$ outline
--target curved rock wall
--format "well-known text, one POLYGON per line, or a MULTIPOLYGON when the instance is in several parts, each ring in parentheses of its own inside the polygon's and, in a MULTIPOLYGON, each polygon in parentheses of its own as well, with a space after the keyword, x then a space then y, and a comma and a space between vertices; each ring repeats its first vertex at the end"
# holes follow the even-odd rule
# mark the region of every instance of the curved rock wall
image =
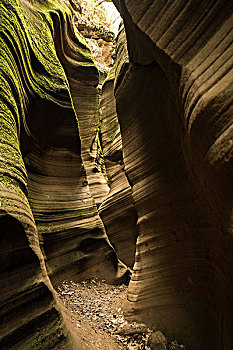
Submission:
POLYGON ((66 349, 83 348, 82 339, 74 339, 65 327, 61 313, 62 309, 57 302, 48 274, 52 277, 54 283, 66 274, 67 278, 85 276, 86 270, 88 277, 100 268, 104 275, 114 276, 117 264, 115 254, 107 242, 105 232, 89 189, 83 164, 81 158, 81 147, 76 116, 71 100, 67 79, 56 53, 53 36, 56 18, 62 23, 68 21, 69 11, 61 1, 46 1, 46 2, 3 0, 0 5, 1 26, 0 77, 0 233, 1 250, 0 255, 0 303, 1 307, 0 316, 1 322, 0 349, 66 349))
POLYGON ((98 86, 99 82, 99 72, 95 65, 90 51, 84 39, 78 32, 75 27, 70 21, 60 22, 58 16, 53 16, 54 21, 55 43, 58 56, 64 68, 68 80, 73 104, 78 117, 79 132, 82 143, 81 152, 84 165, 86 171, 91 193, 98 207, 108 194, 109 190, 106 179, 101 171, 101 164, 99 164, 99 122, 99 112, 100 94, 98 86))
POLYGON ((20 137, 23 128, 26 124, 26 108, 28 96, 32 90, 42 94, 36 82, 37 71, 32 71, 31 61, 35 59, 29 45, 31 27, 26 25, 27 19, 19 1, 2 1, 0 7, 1 22, 0 81, 1 88, 0 93, 0 130, 1 134, 0 141, 0 241, 1 248, 0 257, 0 303, 1 307, 0 316, 0 349, 26 349, 39 348, 48 349, 54 345, 58 349, 62 348, 69 349, 74 348, 67 336, 67 331, 64 326, 60 310, 55 301, 51 284, 47 276, 43 257, 39 245, 38 235, 32 213, 27 198, 27 175, 20 148, 20 137), (24 31, 25 26, 29 31, 24 31))
POLYGON ((28 237, 33 234, 34 241, 36 241, 36 233, 32 226, 22 223, 12 215, 0 213, 0 221, 1 233, 0 238, 1 248, 0 261, 1 265, 0 274, 0 286, 1 290, 0 297, 0 327, 1 331, 0 338, 0 348, 3 350, 13 349, 17 350, 34 349, 50 349, 54 347, 57 349, 78 349, 78 342, 74 335, 72 342, 67 329, 64 324, 60 306, 55 301, 55 297, 50 283, 47 277, 42 255, 37 244, 34 242, 33 249, 29 246, 29 241, 28 237))
POLYGON ((116 251, 118 257, 122 262, 131 267, 134 263, 137 232, 136 224, 137 220, 137 216, 133 202, 131 188, 126 177, 124 167, 122 151, 122 144, 120 127, 116 112, 116 107, 114 93, 114 85, 115 69, 113 68, 110 72, 103 86, 100 107, 101 133, 102 144, 106 170, 108 176, 110 189, 109 195, 99 208, 99 212, 105 226, 107 234, 116 251))
POLYGON ((232 117, 231 109, 232 99, 232 3, 227 1, 149 1, 126 1, 121 1, 121 12, 124 18, 128 42, 130 63, 123 65, 116 82, 117 111, 121 126, 125 168, 132 185, 133 199, 137 209, 139 237, 137 243, 136 261, 133 276, 129 287, 127 313, 129 319, 140 319, 185 343, 192 349, 230 349, 233 343, 232 293, 233 289, 232 270, 233 265, 232 214, 232 117))
MULTIPOLYGON (((37 96, 29 99, 28 114, 28 128, 21 140, 23 153, 29 179, 29 201, 35 218, 48 271, 53 283, 61 281, 64 277, 80 279, 88 277, 94 272, 107 279, 114 276, 114 271, 116 264, 115 254, 106 241, 106 236, 103 225, 99 217, 95 203, 91 195, 86 174, 92 172, 95 160, 90 153, 90 143, 95 141, 97 130, 93 119, 96 118, 97 100, 97 94, 95 86, 98 81, 98 73, 95 67, 89 50, 86 46, 83 38, 79 35, 75 36, 74 30, 67 13, 62 14, 61 8, 52 7, 50 20, 52 28, 50 40, 54 50, 53 62, 57 61, 58 69, 51 67, 50 83, 54 79, 63 79, 63 97, 61 89, 57 91, 57 104, 53 101, 55 92, 51 86, 49 101, 42 100, 37 96), (65 73, 56 56, 57 52, 70 81, 71 93, 75 104, 81 117, 78 123, 69 92, 69 88, 65 73), (84 121, 87 116, 89 130, 85 129, 84 121), (111 268, 110 260, 114 267, 111 268), (87 83, 83 83, 86 77, 87 83), (54 37, 55 47, 53 42, 54 37)), ((99 192, 102 197, 100 185, 99 192)), ((91 185, 93 189, 93 181, 91 185)))
POLYGON ((124 18, 128 44, 129 59, 123 29, 119 33, 115 79, 111 75, 104 85, 101 106, 102 135, 100 136, 98 73, 88 48, 72 24, 71 13, 63 1, 3 0, 0 5, 1 22, 0 81, 0 244, 0 289, 1 318, 0 349, 63 348, 83 348, 81 339, 75 340, 66 327, 48 275, 55 284, 65 277, 80 279, 94 274, 114 281, 117 268, 116 256, 108 241, 96 207, 105 200, 99 208, 111 240, 121 260, 129 266, 133 266, 134 246, 138 232, 134 270, 129 289, 126 314, 129 320, 142 320, 152 327, 161 329, 169 337, 175 337, 191 349, 230 350, 233 342, 232 294, 233 290, 232 189, 232 32, 233 6, 231 1, 218 0, 204 1, 114 0, 124 18), (100 170, 100 145, 102 143, 110 185, 110 193, 105 179, 100 170), (121 140, 116 114, 119 119, 122 136, 121 140), (113 84, 115 88, 116 107, 113 94, 113 84))

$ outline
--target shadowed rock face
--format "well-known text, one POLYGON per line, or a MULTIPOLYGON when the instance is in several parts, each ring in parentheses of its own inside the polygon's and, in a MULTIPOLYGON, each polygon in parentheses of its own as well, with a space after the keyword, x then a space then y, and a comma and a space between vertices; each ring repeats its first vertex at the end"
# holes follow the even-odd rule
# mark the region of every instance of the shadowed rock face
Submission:
POLYGON ((0 260, 1 266, 1 270, 0 274, 1 280, 1 292, 0 296, 1 306, 1 330, 0 345, 1 349, 9 349, 13 347, 17 344, 17 349, 24 349, 25 338, 28 339, 28 344, 35 345, 38 340, 38 345, 44 341, 47 345, 51 340, 57 342, 56 336, 56 332, 59 332, 59 326, 60 318, 52 304, 54 304, 52 294, 44 283, 41 272, 39 259, 30 247, 22 224, 17 220, 6 215, 0 215, 1 234, 0 238, 1 248, 0 260), (38 331, 43 329, 45 324, 47 328, 47 335, 42 336, 40 341, 38 335, 38 331), (32 328, 36 323, 36 327, 33 331, 32 328), (34 303, 35 307, 31 307, 34 303))
POLYGON ((230 2, 218 1, 172 1, 164 2, 156 1, 121 1, 121 12, 124 18, 128 42, 130 63, 123 65, 117 77, 115 93, 117 104, 117 111, 121 126, 125 168, 132 185, 133 199, 137 210, 139 235, 133 276, 129 286, 127 315, 129 319, 142 320, 187 344, 190 349, 230 349, 233 343, 232 294, 233 290, 232 269, 233 265, 232 214, 232 115, 231 111, 232 97, 232 19, 233 7, 230 2))
POLYGON ((1 85, 0 102, 1 115, 0 120, 0 151, 1 155, 0 160, 0 240, 1 246, 0 261, 0 291, 1 318, 0 349, 22 349, 44 346, 44 349, 49 348, 51 344, 56 344, 58 349, 63 346, 65 348, 71 348, 67 338, 59 308, 55 303, 45 268, 43 257, 39 245, 38 236, 33 216, 27 198, 27 173, 23 161, 20 149, 19 140, 25 120, 26 103, 29 89, 36 88, 35 81, 36 72, 32 72, 30 62, 32 53, 29 49, 27 34, 21 29, 25 24, 25 18, 22 8, 18 2, 12 1, 2 1, 0 6, 1 20, 0 84, 1 85))
MULTIPOLYGON (((54 42, 54 27, 57 19, 62 23, 69 21, 69 11, 62 1, 50 1, 44 2, 7 0, 1 2, 0 9, 1 20, 0 83, 0 227, 1 250, 0 255, 0 291, 1 318, 0 349, 30 349, 34 348, 49 349, 64 349, 83 348, 83 340, 73 338, 64 325, 61 309, 55 300, 55 295, 49 277, 56 283, 60 278, 83 277, 104 272, 103 277, 114 276, 116 268, 116 258, 112 248, 108 245, 105 232, 87 183, 86 174, 81 158, 81 145, 76 114, 71 101, 67 79, 56 52, 54 42)), ((95 69, 93 62, 89 64, 95 69)))
POLYGON ((116 109, 116 103, 114 93, 114 86, 122 66, 128 62, 128 53, 126 45, 126 38, 123 24, 121 24, 119 30, 117 39, 118 43, 116 52, 117 56, 114 67, 110 72, 103 85, 101 99, 100 108, 101 136, 103 152, 110 189, 109 195, 99 208, 99 212, 105 226, 108 236, 116 251, 117 257, 130 267, 133 266, 135 259, 135 250, 138 233, 136 225, 137 221, 137 215, 132 198, 132 191, 124 168, 122 143, 121 132, 116 109))
MULTIPOLYGON (((53 282, 56 283, 65 278, 83 278, 99 268, 107 256, 114 261, 114 254, 107 243, 102 222, 99 218, 95 204, 92 199, 86 177, 84 165, 81 160, 77 125, 74 113, 62 109, 47 102, 35 101, 29 105, 28 112, 31 122, 30 130, 34 137, 31 141, 26 135, 22 141, 22 146, 27 143, 28 151, 24 151, 24 158, 29 180, 28 184, 29 194, 29 202, 34 215, 48 272, 53 282)), ((114 269, 109 273, 114 275, 114 269)), ((108 258, 105 264, 109 264, 108 258)))
POLYGON ((132 192, 125 173, 123 161, 121 133, 116 111, 114 92, 114 82, 115 70, 113 68, 103 86, 100 107, 101 135, 104 159, 110 187, 109 195, 99 208, 99 212, 105 226, 107 234, 116 251, 118 258, 127 265, 132 267, 134 263, 137 232, 136 224, 137 216, 132 199, 132 192))

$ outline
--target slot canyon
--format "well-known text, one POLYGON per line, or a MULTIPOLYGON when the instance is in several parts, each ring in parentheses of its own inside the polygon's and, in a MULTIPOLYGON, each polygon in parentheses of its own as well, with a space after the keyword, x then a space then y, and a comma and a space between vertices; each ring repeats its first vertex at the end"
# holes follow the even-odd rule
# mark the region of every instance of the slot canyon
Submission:
POLYGON ((121 350, 233 350, 233 4, 232 0, 64 0, 0 0, 0 266, 0 350, 121 350), (87 315, 90 310, 84 305, 90 303, 89 309, 102 308, 109 295, 107 310, 116 307, 120 315, 115 315, 121 327, 133 325, 137 329, 128 340, 143 333, 144 344, 127 344, 95 327, 92 315, 81 322, 69 303, 80 304, 87 315), (105 23, 106 10, 101 3, 111 4, 119 15, 116 35, 105 23), (91 287, 95 295, 91 301, 91 287))

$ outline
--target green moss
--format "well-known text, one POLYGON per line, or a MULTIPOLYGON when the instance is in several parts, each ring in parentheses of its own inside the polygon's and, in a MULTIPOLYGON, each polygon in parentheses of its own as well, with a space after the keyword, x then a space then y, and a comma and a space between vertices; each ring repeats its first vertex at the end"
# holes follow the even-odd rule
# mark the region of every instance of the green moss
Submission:
POLYGON ((31 138, 26 118, 29 97, 35 97, 51 101, 65 108, 73 109, 68 82, 62 66, 57 56, 54 40, 53 23, 50 13, 54 11, 59 15, 70 16, 69 9, 59 1, 50 1, 38 2, 31 1, 31 6, 26 2, 20 2, 16 0, 3 0, 0 4, 0 44, 1 48, 0 53, 0 209, 18 219, 29 233, 35 232, 35 223, 27 197, 27 174, 20 148, 20 138, 22 126, 31 138))
MULTIPOLYGON (((70 21, 71 13, 63 0, 24 1, 14 0, 2 0, 0 4, 0 95, 0 211, 17 218, 23 225, 31 247, 37 244, 37 252, 39 247, 34 218, 28 200, 27 188, 28 184, 27 173, 21 152, 22 135, 27 134, 27 138, 34 143, 35 137, 31 132, 27 112, 29 101, 36 99, 40 101, 47 100, 52 103, 72 111, 75 119, 75 113, 66 74, 58 57, 54 41, 55 34, 54 27, 54 19, 64 23, 70 21)), ((57 342, 62 335, 60 322, 54 321, 39 332, 17 346, 17 350, 53 348, 56 343, 48 343, 52 340, 57 342)), ((73 26, 73 36, 70 40, 74 40, 79 53, 77 65, 81 67, 95 67, 91 53, 84 40, 73 26)), ((42 232, 57 232, 63 229, 74 229, 74 221, 64 219, 62 223, 40 222, 38 226, 42 232)), ((86 225, 85 219, 96 216, 96 210, 93 203, 86 209, 77 209, 77 214, 75 218, 75 225, 79 219, 84 219, 86 225)), ((36 279, 24 283, 33 284, 36 279)), ((84 180, 83 186, 87 185, 84 180)), ((40 258, 42 262, 42 254, 40 258)))
POLYGON ((97 144, 97 151, 96 162, 96 166, 99 172, 102 172, 106 177, 106 169, 104 159, 102 147, 101 140, 101 133, 100 124, 97 130, 97 138, 96 136, 97 144))
MULTIPOLYGON (((56 344, 59 340, 59 338, 63 338, 64 336, 61 327, 61 321, 59 320, 55 320, 55 321, 51 323, 44 329, 37 329, 37 333, 33 336, 22 343, 17 345, 17 350, 30 350, 49 349, 49 348, 54 346, 55 344, 51 342, 57 341, 56 342, 56 344)), ((25 324, 29 321, 25 320, 25 324)))
MULTIPOLYGON (((70 26, 73 35, 70 39, 77 49, 78 62, 73 59, 74 64, 84 68, 91 67, 96 69, 92 55, 84 39, 73 24, 70 10, 62 0, 29 1, 9 0, 2 0, 0 4, 0 14, 1 18, 0 25, 0 43, 1 47, 0 54, 0 200, 2 209, 18 218, 21 222, 34 228, 34 219, 27 198, 27 174, 20 148, 20 136, 23 128, 30 139, 34 139, 27 124, 27 107, 29 100, 35 97, 40 100, 47 100, 64 108, 72 109, 75 117, 75 112, 67 78, 62 65, 57 55, 54 40, 55 35, 60 35, 54 32, 54 24, 57 20, 70 26)), ((98 131, 98 152, 97 163, 100 171, 105 171, 98 131)), ((77 216, 84 218, 93 215, 93 206, 88 210, 79 210, 77 216)), ((56 230, 56 225, 47 223, 41 223, 40 229, 49 232, 56 230)), ((87 185, 84 180, 83 186, 87 185)))

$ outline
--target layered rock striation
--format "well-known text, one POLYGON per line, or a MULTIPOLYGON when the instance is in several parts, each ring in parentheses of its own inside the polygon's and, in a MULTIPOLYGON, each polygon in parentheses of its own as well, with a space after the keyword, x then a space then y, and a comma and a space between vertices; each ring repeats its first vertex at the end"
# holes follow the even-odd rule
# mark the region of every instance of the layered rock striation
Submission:
POLYGON ((1 88, 0 95, 0 154, 0 241, 1 248, 0 257, 0 317, 1 321, 0 344, 0 349, 26 349, 39 348, 48 349, 54 346, 58 349, 62 348, 67 349, 76 348, 64 325, 60 309, 55 300, 51 284, 47 276, 44 260, 39 244, 38 234, 33 215, 28 200, 28 178, 21 151, 21 141, 22 129, 27 127, 26 118, 26 109, 29 95, 33 92, 43 95, 36 82, 36 76, 40 82, 38 71, 33 71, 31 63, 35 58, 30 43, 32 27, 28 25, 25 13, 20 3, 13 1, 2 1, 0 6, 1 22, 0 81, 1 88))
POLYGON ((120 130, 115 109, 115 101, 113 93, 113 87, 114 81, 110 76, 103 86, 103 90, 101 104, 101 132, 103 148, 103 152, 110 190, 108 197, 104 200, 99 209, 99 212, 105 226, 107 234, 116 251, 118 257, 122 262, 131 267, 133 266, 134 262, 135 250, 137 234, 136 221, 137 223, 137 216, 132 198, 131 188, 129 184, 125 173, 122 152, 122 146, 120 130))
POLYGON ((64 278, 82 278, 96 274, 106 278, 115 276, 117 260, 115 254, 107 241, 105 232, 87 182, 86 171, 81 156, 82 152, 76 112, 75 112, 66 75, 57 55, 59 44, 63 53, 63 47, 75 47, 69 58, 78 60, 80 51, 81 63, 86 69, 77 70, 76 75, 83 81, 85 73, 93 88, 97 81, 97 73, 89 51, 80 37, 74 35, 71 30, 69 10, 63 2, 57 1, 36 2, 23 0, 19 1, 3 0, 0 5, 1 23, 0 82, 1 86, 0 97, 0 155, 0 237, 1 245, 0 290, 1 320, 0 349, 61 349, 85 348, 82 339, 76 339, 64 323, 61 306, 57 303, 54 291, 49 278, 55 283, 64 278), (55 28, 64 26, 65 37, 55 28), (82 61, 83 56, 88 56, 87 62, 82 61))
MULTIPOLYGON (((121 133, 116 110, 116 104, 114 94, 115 66, 110 72, 102 87, 102 91, 100 107, 101 135, 103 153, 110 190, 108 197, 103 202, 99 208, 99 212, 105 226, 107 234, 116 251, 118 258, 124 263, 132 268, 134 263, 136 242, 138 233, 136 225, 137 221, 137 214, 133 203, 131 187, 126 176, 124 166, 121 133)), ((119 36, 123 36, 125 41, 124 27, 119 31, 119 36)), ((124 45, 125 53, 127 59, 127 50, 124 45)))
MULTIPOLYGON (((69 21, 60 24, 58 16, 54 14, 53 18, 55 37, 55 44, 58 56, 63 65, 68 81, 73 104, 78 116, 78 129, 75 118, 70 129, 65 130, 66 124, 62 127, 61 120, 57 123, 68 139, 61 139, 61 144, 68 148, 69 143, 78 142, 78 134, 81 139, 81 146, 77 147, 77 154, 72 154, 69 149, 62 150, 60 158, 56 161, 58 168, 51 166, 57 178, 53 194, 50 199, 51 213, 47 211, 49 215, 44 226, 45 231, 44 236, 48 237, 47 251, 51 258, 50 265, 56 275, 56 270, 63 270, 61 276, 78 274, 84 278, 83 272, 85 272, 89 260, 91 264, 90 268, 98 271, 102 261, 106 262, 105 272, 108 272, 109 258, 115 267, 116 259, 114 253, 106 241, 106 236, 103 225, 98 215, 96 207, 105 197, 109 190, 105 179, 97 163, 98 149, 98 115, 99 93, 97 89, 98 81, 98 72, 94 64, 90 51, 86 45, 84 40, 69 21), (58 209, 54 216, 54 206, 58 205, 58 209), (57 191, 59 185, 61 191, 57 191), (51 220, 51 226, 47 224, 51 220), (67 208, 65 213, 63 208, 67 208)), ((114 275, 114 270, 110 270, 109 277, 114 275)), ((61 118, 61 112, 56 114, 61 118)), ((89 277, 90 270, 85 276, 89 277)), ((54 181, 53 174, 50 181, 54 181)), ((40 188, 39 193, 43 193, 40 188)), ((54 160, 54 151, 52 155, 54 160)))
POLYGON ((74 336, 52 286, 65 278, 80 280, 94 275, 116 282, 117 258, 134 269, 129 287, 126 314, 129 320, 142 321, 196 350, 216 349, 229 350, 233 343, 232 294, 233 290, 232 173, 232 31, 233 7, 231 1, 150 1, 128 0, 114 1, 123 16, 128 44, 128 52, 124 28, 119 31, 116 63, 103 86, 100 101, 99 74, 87 44, 73 24, 72 13, 67 1, 2 0, 0 7, 1 22, 0 81, 0 263, 0 316, 1 322, 0 349, 86 349, 91 346, 85 338, 74 336), (109 240, 97 210, 97 206, 105 225, 109 240), (134 265, 135 243, 136 247, 136 259, 134 265))
POLYGON ((110 191, 101 166, 101 153, 99 137, 99 112, 100 92, 98 87, 99 83, 99 72, 94 63, 92 55, 84 39, 70 22, 60 23, 59 18, 54 17, 55 29, 55 44, 59 58, 64 68, 68 81, 74 107, 77 114, 80 137, 82 141, 81 154, 91 192, 98 207, 110 191))
POLYGON ((129 319, 142 320, 187 344, 190 349, 230 349, 233 342, 232 294, 233 283, 231 270, 233 266, 232 211, 232 76, 232 3, 223 1, 188 1, 126 1, 121 1, 121 9, 126 29, 130 62, 123 65, 117 76, 115 91, 118 118, 121 126, 125 168, 132 187, 133 199, 137 210, 139 237, 137 243, 134 271, 129 287, 127 315, 129 319))

